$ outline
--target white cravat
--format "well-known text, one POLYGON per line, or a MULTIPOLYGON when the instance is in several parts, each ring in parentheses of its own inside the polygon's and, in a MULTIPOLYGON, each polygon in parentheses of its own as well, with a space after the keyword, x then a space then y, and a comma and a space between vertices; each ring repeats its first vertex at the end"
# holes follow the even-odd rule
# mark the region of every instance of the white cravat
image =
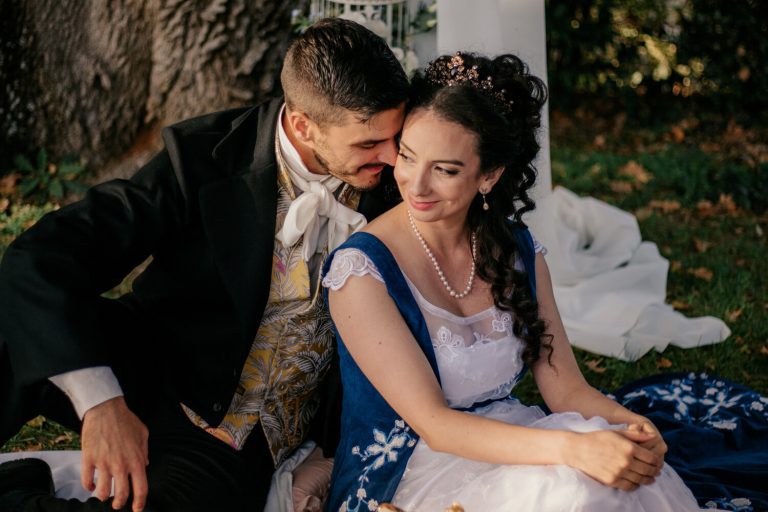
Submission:
POLYGON ((281 228, 276 237, 285 247, 294 246, 303 235, 304 239, 302 257, 308 262, 313 254, 323 252, 326 248, 331 251, 343 243, 351 234, 365 226, 367 222, 363 215, 337 201, 332 193, 344 182, 331 175, 321 175, 310 172, 289 140, 281 122, 283 113, 281 110, 278 122, 278 136, 280 152, 292 182, 302 193, 292 201, 281 228))

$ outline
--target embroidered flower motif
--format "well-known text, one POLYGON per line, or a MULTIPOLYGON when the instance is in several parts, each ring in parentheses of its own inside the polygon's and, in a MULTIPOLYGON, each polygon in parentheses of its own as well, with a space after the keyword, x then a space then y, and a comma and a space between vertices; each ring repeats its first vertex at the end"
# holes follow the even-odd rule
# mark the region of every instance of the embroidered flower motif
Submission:
POLYGON ((737 427, 737 422, 734 420, 720 420, 718 421, 710 421, 709 424, 713 427, 722 430, 735 430, 737 427))
POLYGON ((496 312, 494 314, 494 318, 492 322, 492 328, 494 332, 507 332, 511 330, 512 324, 512 318, 510 313, 506 312, 502 313, 496 312))
POLYGON ((438 331, 436 340, 433 340, 433 348, 450 347, 458 347, 464 345, 464 338, 460 335, 453 334, 451 330, 444 326, 441 326, 438 331))
POLYGON ((706 502, 704 506, 708 509, 712 509, 725 510, 737 512, 753 512, 754 510, 750 499, 744 498, 734 498, 729 500, 728 498, 718 498, 706 502))
POLYGON ((369 445, 366 449, 366 453, 370 455, 378 455, 373 464, 373 469, 378 469, 383 466, 386 462, 397 462, 397 449, 402 448, 407 441, 408 437, 406 434, 398 435, 393 435, 387 436, 381 431, 374 429, 374 438, 376 443, 369 445))
POLYGON ((377 429, 373 428, 373 435, 374 443, 367 446, 362 453, 359 446, 354 446, 351 451, 353 455, 359 456, 362 462, 373 461, 363 468, 363 472, 358 478, 360 484, 354 496, 349 495, 339 510, 343 512, 357 512, 361 510, 361 506, 366 505, 369 511, 375 511, 378 506, 378 501, 374 499, 368 499, 368 493, 365 485, 370 481, 368 474, 381 468, 386 464, 396 462, 398 458, 398 451, 407 445, 411 449, 416 443, 416 438, 411 434, 410 429, 402 419, 397 419, 392 429, 387 434, 377 429))

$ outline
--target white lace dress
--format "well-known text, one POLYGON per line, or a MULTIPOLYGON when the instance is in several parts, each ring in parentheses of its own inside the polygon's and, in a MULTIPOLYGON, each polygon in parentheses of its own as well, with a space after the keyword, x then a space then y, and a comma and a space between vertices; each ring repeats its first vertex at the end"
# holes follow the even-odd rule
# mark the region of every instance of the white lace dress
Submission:
MULTIPOLYGON (((409 461, 392 503, 409 512, 442 511, 453 502, 459 502, 468 512, 511 511, 624 511, 675 512, 699 510, 695 498, 672 468, 666 465, 654 484, 641 487, 631 493, 610 488, 567 466, 500 465, 473 461, 450 454, 432 451, 424 442, 419 441, 409 461)), ((468 408, 474 404, 507 397, 520 377, 523 369, 521 358, 522 342, 512 334, 512 316, 493 307, 469 317, 460 317, 429 303, 405 276, 426 321, 432 340, 444 394, 448 404, 455 408, 468 408)), ((528 407, 513 399, 505 399, 474 409, 472 413, 513 424, 546 429, 556 429, 582 432, 614 428, 601 418, 586 420, 578 413, 545 414, 537 407, 528 407)), ((382 281, 376 266, 358 249, 344 249, 337 252, 324 285, 332 289, 340 289, 350 276, 370 275, 382 281)), ((537 252, 543 249, 536 243, 537 252)))

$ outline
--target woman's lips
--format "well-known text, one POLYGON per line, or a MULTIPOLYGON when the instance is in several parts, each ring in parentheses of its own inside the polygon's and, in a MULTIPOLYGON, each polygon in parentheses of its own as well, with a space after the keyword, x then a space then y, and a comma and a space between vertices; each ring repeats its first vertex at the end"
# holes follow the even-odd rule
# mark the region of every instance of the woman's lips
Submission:
POLYGON ((412 207, 417 210, 423 211, 431 209, 436 203, 435 201, 417 201, 411 198, 409 201, 412 207))

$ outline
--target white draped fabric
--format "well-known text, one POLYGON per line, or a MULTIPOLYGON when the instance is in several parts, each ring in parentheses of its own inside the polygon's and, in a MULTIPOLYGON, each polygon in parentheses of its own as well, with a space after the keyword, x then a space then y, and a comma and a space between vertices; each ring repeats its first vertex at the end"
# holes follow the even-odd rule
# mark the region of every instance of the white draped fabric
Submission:
POLYGON ((670 344, 686 348, 718 343, 730 336, 730 331, 723 321, 713 317, 687 318, 665 303, 668 261, 660 255, 654 243, 642 241, 637 221, 633 215, 591 197, 580 197, 559 186, 548 196, 539 200, 537 208, 526 220, 539 241, 548 249, 547 262, 551 272, 556 300, 571 343, 575 346, 594 353, 631 361, 638 359, 652 349, 662 351, 670 344))

